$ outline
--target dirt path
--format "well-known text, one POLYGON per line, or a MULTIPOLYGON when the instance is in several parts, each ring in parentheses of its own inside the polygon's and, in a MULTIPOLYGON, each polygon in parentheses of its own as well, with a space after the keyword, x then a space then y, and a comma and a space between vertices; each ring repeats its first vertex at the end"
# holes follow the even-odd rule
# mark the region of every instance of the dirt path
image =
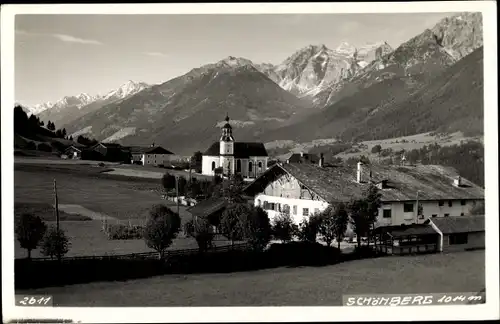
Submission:
POLYGON ((78 214, 84 216, 90 217, 94 220, 116 220, 116 218, 102 213, 92 211, 81 206, 82 205, 70 204, 59 204, 58 206, 60 210, 66 212, 64 213, 73 214, 78 214))

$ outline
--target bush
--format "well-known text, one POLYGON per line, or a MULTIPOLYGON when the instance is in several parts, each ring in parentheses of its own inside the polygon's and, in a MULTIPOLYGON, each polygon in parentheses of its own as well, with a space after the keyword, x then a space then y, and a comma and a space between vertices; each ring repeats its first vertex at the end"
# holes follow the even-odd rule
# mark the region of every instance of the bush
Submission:
POLYGON ((25 149, 30 150, 36 150, 37 147, 35 143, 30 141, 31 142, 27 142, 25 146, 25 149))
POLYGON ((109 240, 125 240, 142 239, 143 237, 144 227, 137 225, 111 224, 107 225, 105 230, 109 240))

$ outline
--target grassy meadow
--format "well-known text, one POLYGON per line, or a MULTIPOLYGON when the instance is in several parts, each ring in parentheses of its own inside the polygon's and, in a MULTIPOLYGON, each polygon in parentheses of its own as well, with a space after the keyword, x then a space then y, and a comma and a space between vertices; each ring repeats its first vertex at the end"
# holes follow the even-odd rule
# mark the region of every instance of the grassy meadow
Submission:
MULTIPOLYGON (((80 163, 70 164, 49 164, 44 161, 41 165, 33 162, 27 163, 16 163, 14 173, 14 191, 15 215, 19 215, 24 212, 29 212, 38 215, 50 225, 55 225, 54 211, 52 207, 54 202, 53 187, 53 180, 57 181, 58 197, 60 207, 60 226, 70 238, 72 246, 67 256, 80 256, 147 252, 152 250, 147 248, 143 240, 108 240, 102 230, 102 221, 93 219, 96 214, 108 216, 108 223, 117 222, 139 224, 145 222, 149 210, 153 204, 165 204, 176 211, 176 205, 172 202, 161 199, 160 188, 160 179, 149 179, 109 175, 101 172, 109 169, 95 165, 85 165, 80 163), (80 207, 76 209, 87 211, 87 215, 68 213, 64 211, 64 205, 80 207)), ((181 237, 174 241, 170 249, 197 248, 196 242, 192 239, 181 237)), ((16 239, 15 246, 15 253, 16 259, 26 257, 26 251, 20 247, 16 239)), ((180 206, 179 210, 182 220, 190 219, 191 215, 186 211, 186 207, 180 206)), ((38 249, 32 252, 32 257, 43 257, 38 249)))
POLYGON ((169 275, 119 282, 98 282, 65 286, 15 291, 19 294, 45 294, 54 296, 54 306, 91 307, 212 306, 340 306, 343 294, 368 294, 372 293, 387 294, 421 293, 478 292, 485 287, 485 262, 484 251, 473 251, 444 254, 434 254, 411 256, 398 256, 350 261, 334 265, 319 267, 280 268, 255 271, 215 274, 169 275))

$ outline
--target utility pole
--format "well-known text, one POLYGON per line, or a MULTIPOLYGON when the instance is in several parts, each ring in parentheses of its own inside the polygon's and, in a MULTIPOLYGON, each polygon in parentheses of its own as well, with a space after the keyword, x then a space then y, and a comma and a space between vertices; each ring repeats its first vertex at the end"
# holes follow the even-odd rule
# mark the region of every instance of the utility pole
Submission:
MULTIPOLYGON (((56 224, 57 236, 59 239, 59 231, 60 227, 59 225, 60 221, 59 218, 58 201, 57 190, 56 181, 54 178, 54 186, 55 204, 55 208, 56 224)), ((61 256, 59 252, 59 250, 57 254, 57 258, 60 262, 61 259, 61 256)))
POLYGON ((416 224, 418 224, 419 214, 419 192, 417 189, 416 203, 417 211, 416 224))
POLYGON ((179 187, 178 183, 179 179, 179 176, 175 176, 176 180, 176 186, 177 202, 177 214, 180 215, 179 212, 179 187))
POLYGON ((54 178, 54 185, 53 190, 54 188, 55 202, 55 212, 56 224, 57 232, 59 232, 59 219, 58 202, 57 189, 56 185, 56 181, 54 178))

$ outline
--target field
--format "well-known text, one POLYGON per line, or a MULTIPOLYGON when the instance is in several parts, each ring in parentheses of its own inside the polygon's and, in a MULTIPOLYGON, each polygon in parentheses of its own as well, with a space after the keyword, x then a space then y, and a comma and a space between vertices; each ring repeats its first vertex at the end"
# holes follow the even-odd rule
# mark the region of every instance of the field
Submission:
MULTIPOLYGON (((399 151, 403 149, 407 151, 422 148, 424 145, 437 144, 441 146, 449 146, 458 144, 462 141, 474 140, 479 141, 483 140, 482 136, 474 137, 467 137, 459 131, 445 136, 440 136, 430 133, 425 133, 402 137, 385 139, 381 140, 363 141, 353 147, 359 148, 359 152, 351 153, 347 151, 338 154, 337 156, 343 159, 364 155, 370 158, 376 159, 379 155, 371 153, 372 146, 381 145, 382 149, 391 149, 394 151, 399 151), (360 148, 359 146, 365 147, 360 148)), ((270 149, 275 148, 289 148, 290 152, 298 153, 301 152, 307 152, 316 146, 323 146, 334 145, 337 141, 333 139, 321 139, 310 142, 302 143, 296 143, 292 141, 278 141, 266 143, 266 148, 270 149)), ((289 153, 280 155, 274 158, 282 158, 289 153)))
MULTIPOLYGON (((55 218, 51 209, 54 201, 53 190, 53 181, 56 180, 57 184, 61 221, 60 226, 70 238, 72 246, 67 256, 82 256, 144 252, 151 251, 142 240, 116 241, 107 239, 105 235, 101 230, 103 217, 108 219, 108 223, 119 222, 143 223, 151 206, 155 204, 165 204, 176 210, 176 205, 172 202, 161 199, 159 179, 149 179, 134 177, 113 176, 102 173, 108 169, 94 165, 63 163, 57 163, 51 164, 44 160, 36 159, 29 159, 30 162, 16 161, 14 175, 14 188, 15 214, 18 215, 23 212, 31 212, 41 216, 50 225, 54 225, 55 218)), ((196 248, 196 242, 189 238, 180 237, 172 244, 171 249, 188 248, 196 248)), ((26 256, 26 250, 22 250, 16 240, 15 245, 15 258, 22 258, 26 256)), ((186 211, 186 207, 180 206, 179 210, 182 220, 190 219, 191 215, 186 211)), ((32 257, 41 257, 40 251, 36 250, 32 252, 32 257)))
POLYGON ((169 275, 123 282, 104 282, 38 289, 27 291, 15 291, 19 294, 41 294, 54 296, 54 306, 86 307, 106 307, 125 306, 129 307, 170 306, 340 306, 343 294, 363 294, 376 293, 385 294, 416 293, 478 292, 485 287, 485 264, 484 251, 473 251, 448 254, 434 254, 428 255, 387 257, 346 262, 336 265, 320 267, 286 268, 223 274, 169 275))

